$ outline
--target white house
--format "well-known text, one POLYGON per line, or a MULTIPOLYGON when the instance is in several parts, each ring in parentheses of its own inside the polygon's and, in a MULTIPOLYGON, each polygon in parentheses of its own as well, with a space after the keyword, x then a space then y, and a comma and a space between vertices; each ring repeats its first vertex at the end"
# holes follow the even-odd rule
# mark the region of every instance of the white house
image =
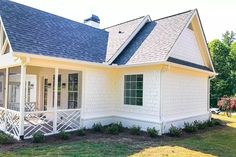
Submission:
POLYGON ((147 127, 155 127, 162 134, 167 132, 171 124, 181 127, 185 121, 206 120, 210 119, 209 104, 209 81, 215 74, 199 16, 197 10, 192 10, 155 20, 151 20, 150 16, 145 16, 122 23, 103 29, 99 28, 100 19, 95 15, 85 20, 85 24, 80 23, 13 2, 4 0, 0 0, 0 111, 0 129, 5 132, 11 134, 16 138, 30 138, 36 132, 41 132, 47 135, 55 134, 61 130, 72 131, 82 127, 90 127, 95 123, 100 122, 105 125, 114 122, 121 122, 125 126, 140 125, 144 131, 147 127))

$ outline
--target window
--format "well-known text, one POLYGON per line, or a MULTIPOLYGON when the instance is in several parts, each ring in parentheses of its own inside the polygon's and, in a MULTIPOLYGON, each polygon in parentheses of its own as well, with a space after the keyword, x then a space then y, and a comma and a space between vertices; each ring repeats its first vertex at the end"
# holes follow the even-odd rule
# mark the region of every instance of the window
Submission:
MULTIPOLYGON (((58 78, 58 84, 57 99, 57 106, 60 106, 61 100, 61 76, 59 73, 58 78)), ((55 82, 55 75, 53 75, 53 107, 54 105, 54 96, 55 82)))
POLYGON ((135 105, 142 106, 143 104, 143 75, 141 74, 137 75, 125 75, 124 78, 124 104, 131 105, 135 105))
POLYGON ((69 74, 68 77, 68 108, 70 109, 74 109, 78 107, 78 74, 76 73, 74 74, 69 74))
POLYGON ((44 79, 44 111, 48 110, 47 109, 48 93, 48 79, 44 79))

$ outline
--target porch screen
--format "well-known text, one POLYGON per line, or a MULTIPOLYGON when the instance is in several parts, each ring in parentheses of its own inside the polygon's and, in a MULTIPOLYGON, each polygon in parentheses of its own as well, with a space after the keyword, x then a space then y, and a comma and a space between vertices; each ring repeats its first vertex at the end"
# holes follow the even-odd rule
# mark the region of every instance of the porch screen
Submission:
POLYGON ((70 109, 74 109, 78 107, 78 73, 73 73, 75 74, 69 74, 68 77, 68 108, 70 109))
POLYGON ((124 104, 129 105, 135 105, 142 106, 143 104, 143 75, 141 74, 137 75, 125 75, 124 78, 124 104))

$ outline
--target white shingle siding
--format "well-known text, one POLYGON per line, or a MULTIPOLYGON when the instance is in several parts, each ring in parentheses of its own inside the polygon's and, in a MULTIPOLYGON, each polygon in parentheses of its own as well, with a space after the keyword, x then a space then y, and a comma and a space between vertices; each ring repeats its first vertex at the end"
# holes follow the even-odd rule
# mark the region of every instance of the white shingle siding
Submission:
POLYGON ((144 131, 149 126, 155 126, 158 128, 157 124, 159 119, 159 96, 160 92, 159 83, 160 72, 158 70, 138 71, 124 71, 126 72, 119 71, 112 73, 109 71, 99 70, 95 70, 88 70, 84 73, 85 77, 85 100, 83 108, 84 112, 83 114, 84 124, 87 127, 91 127, 93 123, 97 122, 101 122, 104 124, 108 124, 109 122, 122 121, 123 125, 129 127, 135 125, 140 125, 144 131), (143 106, 129 105, 124 105, 124 74, 143 74, 143 106))
POLYGON ((204 64, 200 51, 198 44, 193 31, 187 28, 186 28, 181 35, 171 51, 172 55, 170 56, 172 57, 183 60, 197 64, 201 65, 205 65, 204 64))
POLYGON ((188 117, 195 116, 208 113, 207 112, 207 82, 208 80, 206 76, 205 77, 181 72, 182 73, 166 71, 168 72, 163 72, 161 78, 162 78, 161 91, 162 89, 161 97, 161 101, 163 109, 162 110, 163 121, 175 120, 188 117))
POLYGON ((147 71, 139 72, 131 71, 129 72, 122 72, 120 75, 119 80, 119 84, 117 84, 117 85, 119 89, 119 103, 117 107, 116 108, 116 116, 134 119, 147 121, 152 122, 158 122, 159 110, 159 92, 160 94, 159 87, 159 80, 160 72, 158 71, 147 71), (129 105, 125 105, 124 102, 124 75, 130 75, 132 74, 143 74, 143 106, 129 105))
POLYGON ((84 117, 82 118, 88 119, 90 118, 111 116, 113 115, 114 103, 114 98, 117 94, 112 91, 114 91, 113 82, 114 82, 113 75, 110 73, 111 71, 100 69, 102 70, 96 69, 89 69, 84 73, 85 77, 85 84, 84 88, 85 93, 84 97, 85 101, 84 108, 84 117))

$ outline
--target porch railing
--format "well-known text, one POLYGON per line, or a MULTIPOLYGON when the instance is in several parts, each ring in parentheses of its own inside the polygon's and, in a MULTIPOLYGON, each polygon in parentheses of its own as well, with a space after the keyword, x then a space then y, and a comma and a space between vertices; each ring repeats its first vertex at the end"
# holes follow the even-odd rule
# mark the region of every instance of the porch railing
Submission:
POLYGON ((25 139, 30 138, 32 137, 34 133, 39 132, 44 134, 45 136, 55 134, 61 131, 61 130, 68 131, 72 131, 76 130, 80 128, 80 109, 66 109, 64 110, 59 110, 53 111, 55 110, 47 111, 46 111, 25 112, 24 119, 24 137, 25 139), (55 123, 56 123, 56 129, 53 128, 55 123), (54 118, 57 117, 57 119, 54 118))
POLYGON ((53 124, 54 120, 53 119, 54 115, 54 111, 37 111, 33 112, 25 112, 24 117, 24 138, 30 138, 34 135, 32 134, 39 132, 45 135, 49 135, 53 134, 53 124))
MULTIPOLYGON (((30 138, 34 135, 32 134, 39 132, 44 134, 45 135, 50 135, 55 134, 61 131, 62 130, 67 131, 67 132, 76 130, 80 128, 80 119, 81 113, 80 109, 63 109, 65 110, 38 111, 24 112, 24 127, 23 125, 24 131, 24 137, 25 139, 30 138), (52 125, 55 124, 57 125, 52 125)), ((20 126, 20 112, 0 107, 0 130, 1 130, 13 136, 17 139, 19 139, 21 135, 19 134, 20 126)))

